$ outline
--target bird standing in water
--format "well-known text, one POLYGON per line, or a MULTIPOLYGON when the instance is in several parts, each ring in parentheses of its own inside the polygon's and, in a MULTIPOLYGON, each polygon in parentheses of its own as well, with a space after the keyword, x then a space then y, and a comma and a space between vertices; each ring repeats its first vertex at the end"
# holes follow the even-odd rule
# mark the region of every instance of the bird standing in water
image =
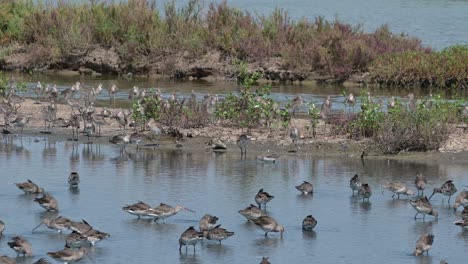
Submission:
POLYGON ((303 181, 303 183, 297 186, 294 187, 303 194, 312 194, 313 192, 313 185, 310 183, 306 181, 303 181))
POLYGON ((267 237, 269 232, 280 232, 280 237, 282 238, 284 230, 284 227, 277 222, 274 218, 267 216, 262 216, 257 219, 252 220, 252 222, 265 231, 265 237, 267 237))
POLYGON ((77 188, 79 183, 80 183, 80 177, 78 173, 76 172, 71 172, 68 178, 68 182, 70 186, 70 188, 77 188))
POLYGON ((246 159, 247 151, 247 146, 249 145, 250 141, 250 139, 247 134, 241 134, 238 138, 236 142, 237 146, 240 148, 241 152, 241 159, 246 159))
POLYGON ((257 203, 259 208, 261 208, 263 204, 264 206, 264 208, 266 208, 266 204, 274 198, 274 196, 270 195, 268 192, 264 192, 263 189, 260 189, 256 195, 255 198, 256 203, 257 203))
POLYGON ((200 241, 203 239, 203 232, 197 232, 193 226, 190 226, 189 228, 182 233, 179 239, 179 252, 181 252, 181 249, 184 244, 186 247, 186 253, 188 248, 189 245, 193 245, 194 249, 194 254, 195 252, 195 245, 200 241))
POLYGON ((425 217, 426 214, 434 216, 436 219, 438 216, 438 212, 434 209, 433 208, 429 201, 427 197, 423 197, 416 200, 409 200, 409 202, 412 206, 417 212, 414 218, 417 219, 417 215, 420 213, 424 214, 423 215, 423 219, 424 221, 425 217))
POLYGON ((353 195, 354 195, 354 191, 359 191, 361 189, 362 185, 362 184, 358 175, 356 173, 350 180, 350 187, 352 190, 353 191, 353 195))
POLYGON ((416 243, 416 248, 414 252, 414 255, 417 256, 422 255, 425 251, 428 256, 428 252, 431 248, 434 240, 434 235, 432 234, 422 234, 416 243))
POLYGON ((32 257, 32 247, 30 243, 24 238, 20 236, 15 236, 7 243, 9 247, 13 249, 17 254, 18 256, 21 255, 25 256, 32 257))
POLYGON ((427 182, 426 178, 421 174, 423 173, 418 173, 418 175, 416 175, 415 181, 415 185, 418 191, 418 196, 419 194, 423 195, 424 194, 424 190, 427 183, 427 182))
POLYGON ((451 196, 457 192, 457 189, 453 183, 453 181, 451 180, 449 180, 442 184, 440 188, 434 188, 432 195, 430 196, 428 200, 430 200, 435 193, 440 193, 445 196, 447 196, 449 197, 448 202, 449 204, 451 196))
POLYGON ((366 198, 369 202, 369 199, 372 194, 371 188, 367 183, 363 183, 361 187, 358 192, 358 194, 363 200, 363 202, 366 198))

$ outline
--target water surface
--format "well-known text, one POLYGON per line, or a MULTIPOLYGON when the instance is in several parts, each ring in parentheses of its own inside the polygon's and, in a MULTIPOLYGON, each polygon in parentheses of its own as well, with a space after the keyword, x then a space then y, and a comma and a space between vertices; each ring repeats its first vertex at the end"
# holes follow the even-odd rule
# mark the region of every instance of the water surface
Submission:
POLYGON ((460 210, 456 213, 437 194, 432 201, 440 216, 437 222, 429 215, 425 222, 413 219, 415 212, 405 198, 393 201, 388 190, 382 194, 380 185, 387 180, 398 180, 411 184, 417 172, 421 172, 429 178, 429 189, 452 178, 459 190, 467 189, 466 166, 419 162, 380 160, 359 160, 352 158, 300 157, 292 154, 280 158, 276 164, 259 163, 250 158, 240 162, 237 150, 223 154, 199 151, 158 149, 138 152, 130 145, 125 155, 120 155, 118 147, 107 145, 89 145, 67 142, 58 142, 39 137, 18 139, 8 137, 0 145, 0 218, 8 225, 0 242, 0 254, 15 255, 6 243, 13 235, 23 235, 33 244, 34 259, 17 258, 19 263, 31 263, 49 251, 59 250, 63 246, 65 237, 43 227, 34 233, 30 232, 43 218, 56 215, 47 213, 12 184, 30 179, 42 186, 59 200, 60 208, 59 214, 75 220, 85 219, 97 229, 110 233, 112 237, 99 243, 90 254, 93 260, 86 259, 79 263, 259 263, 262 256, 269 256, 272 263, 299 263, 305 259, 320 263, 439 263, 440 259, 446 259, 450 263, 465 263, 468 233, 452 224, 459 218, 460 210), (194 255, 191 247, 187 254, 178 254, 178 237, 189 226, 198 226, 198 220, 206 213, 216 215, 224 228, 235 232, 234 236, 220 244, 209 241, 200 242, 194 255), (286 230, 282 239, 274 233, 265 238, 262 231, 246 221, 237 211, 254 202, 254 196, 261 187, 276 197, 268 204, 266 212, 284 225, 286 230), (161 202, 173 205, 181 204, 196 211, 196 213, 181 212, 162 223, 155 223, 149 220, 139 220, 121 210, 122 206, 140 200, 155 206, 161 202), (363 202, 351 194, 349 179, 356 172, 373 187, 374 193, 369 202, 363 202), (410 256, 422 231, 435 233, 435 242, 429 256, 419 257, 410 256), (312 182, 316 190, 313 196, 301 196, 293 187, 304 180, 312 182), (66 180, 71 170, 79 171, 82 181, 78 191, 69 190, 66 180), (314 232, 302 232, 301 220, 310 213, 319 221, 314 232))

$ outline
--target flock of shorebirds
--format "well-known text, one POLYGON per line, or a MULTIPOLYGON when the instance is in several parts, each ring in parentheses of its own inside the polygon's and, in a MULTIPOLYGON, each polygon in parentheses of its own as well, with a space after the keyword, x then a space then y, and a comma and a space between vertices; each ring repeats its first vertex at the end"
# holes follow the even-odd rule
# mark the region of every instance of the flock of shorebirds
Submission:
MULTIPOLYGON (((82 88, 82 84, 78 82, 67 89, 59 92, 55 85, 43 87, 39 81, 35 88, 36 96, 50 103, 43 108, 44 127, 48 128, 53 123, 62 122, 64 126, 71 126, 74 140, 82 120, 84 124, 84 131, 88 137, 97 131, 99 135, 101 126, 109 124, 106 118, 113 118, 124 128, 129 125, 129 119, 130 113, 119 112, 114 114, 107 112, 95 113, 93 109, 94 102, 103 89, 102 85, 89 89, 78 98, 74 97, 82 88), (70 118, 66 120, 56 119, 58 97, 63 95, 63 99, 71 108, 70 118)), ((67 230, 73 231, 66 237, 64 249, 54 252, 47 252, 48 256, 65 263, 77 261, 88 255, 89 248, 111 235, 95 229, 84 220, 80 221, 74 221, 62 216, 52 219, 43 219, 41 223, 32 230, 34 231, 42 225, 59 232, 67 230)), ((198 231, 193 225, 189 227, 179 236, 179 252, 185 245, 185 252, 192 245, 195 253, 195 247, 198 242, 205 239, 220 242, 236 234, 221 227, 216 216, 205 214, 199 221, 198 231)), ((261 188, 254 197, 256 205, 251 204, 238 212, 248 220, 263 230, 266 237, 271 232, 280 233, 281 238, 285 229, 277 220, 267 215, 264 209, 274 197, 261 188)), ((448 197, 448 203, 457 190, 451 179, 438 188, 434 188, 432 195, 428 198, 422 194, 428 182, 421 174, 416 176, 415 183, 418 195, 415 200, 410 199, 409 203, 416 211, 415 220, 421 213, 423 221, 427 215, 438 218, 438 213, 432 206, 430 202, 431 197, 438 193, 448 197)), ((144 202, 140 201, 134 204, 122 206, 122 210, 139 218, 144 217, 151 218, 155 221, 163 221, 183 210, 191 212, 195 212, 181 205, 173 206, 162 203, 154 208, 144 202)), ((22 131, 32 116, 18 116, 12 120, 12 116, 16 115, 23 99, 15 94, 15 89, 11 89, 5 101, 0 102, 0 112, 4 114, 5 124, 19 127, 22 131)), ((58 201, 50 194, 33 182, 29 180, 15 185, 27 194, 43 196, 33 198, 35 202, 47 211, 59 211, 58 201)), ((357 174, 350 179, 350 187, 364 202, 369 200, 372 195, 372 190, 370 185, 361 181, 357 174)), ((17 254, 29 257, 33 256, 31 244, 22 236, 15 236, 7 243, 17 254)), ((456 198, 452 209, 456 210, 460 206, 464 207, 461 220, 454 222, 457 226, 468 227, 468 191, 461 191, 456 198)), ((389 182, 381 186, 395 194, 391 197, 399 199, 401 195, 412 196, 416 194, 406 184, 399 182, 389 182)), ((420 255, 431 250, 435 235, 423 233, 416 243, 414 255, 420 255)), ((138 143, 141 139, 131 134, 113 136, 109 142, 119 145, 122 152, 128 143, 138 143)), ((240 149, 241 159, 245 159, 247 155, 247 148, 250 143, 250 134, 241 134, 237 140, 237 145, 240 149)), ((302 228, 306 231, 312 231, 317 224, 317 220, 311 215, 307 215, 302 222, 302 228)), ((209 111, 217 103, 217 96, 205 96, 202 103, 204 111, 209 111)), ((295 188, 304 195, 312 194, 314 190, 312 183, 305 181, 295 188)), ((146 90, 135 87, 129 92, 129 99, 138 98, 144 98, 147 94, 146 90)), ((77 188, 81 180, 77 171, 69 174, 68 182, 71 188, 77 188)), ((297 96, 292 100, 290 108, 294 116, 303 103, 302 97, 297 96)), ((324 118, 331 110, 331 101, 329 96, 322 105, 320 115, 324 118)), ((301 135, 296 127, 291 127, 289 135, 295 147, 301 135)), ((270 153, 256 158, 266 162, 275 162, 277 155, 270 153)), ((15 259, 5 256, 0 256, 0 264, 7 264, 16 263, 15 259)), ((108 90, 109 96, 113 102, 118 88, 113 84, 108 90)), ((346 99, 346 103, 352 106, 355 102, 355 98, 351 93, 346 99)), ((197 105, 196 97, 193 93, 189 100, 189 105, 197 105)), ((152 131, 160 133, 161 129, 154 124, 149 126, 152 131)), ((5 228, 5 223, 0 220, 0 237, 5 228)), ((164 101, 159 90, 155 92, 154 97, 164 101)), ((34 263, 48 263, 46 259, 41 258, 34 263)), ((414 105, 414 97, 410 97, 409 108, 414 105)), ((263 257, 261 264, 269 263, 268 257, 263 257)), ((168 101, 177 100, 173 92, 168 101)), ((393 98, 387 107, 392 107, 393 98)))
MULTIPOLYGON (((77 261, 88 255, 89 248, 93 246, 98 242, 110 236, 109 234, 95 229, 84 220, 80 221, 74 221, 62 216, 51 219, 43 219, 39 225, 33 228, 33 232, 43 225, 50 229, 61 232, 68 230, 73 231, 66 237, 64 249, 53 252, 48 252, 47 255, 61 262, 67 263, 77 261)), ((200 241, 206 239, 220 242, 236 234, 223 228, 218 222, 219 218, 213 215, 205 214, 199 221, 198 231, 193 225, 189 227, 179 236, 179 252, 184 245, 186 254, 189 246, 193 246, 193 252, 196 252, 195 246, 200 241)), ((276 219, 267 215, 265 211, 267 204, 275 197, 261 188, 254 197, 256 205, 252 204, 237 212, 263 230, 265 237, 271 232, 280 233, 281 239, 285 229, 276 219)), ((424 221, 427 214, 436 218, 439 214, 430 203, 430 199, 436 194, 440 194, 448 198, 447 204, 458 191, 452 180, 448 180, 439 187, 434 189, 430 197, 424 196, 427 180, 422 174, 417 174, 414 183, 417 190, 417 198, 408 200, 409 204, 416 210, 415 219, 421 214, 424 221)), ((195 213, 194 211, 181 205, 173 206, 161 203, 154 208, 144 202, 140 201, 134 204, 122 206, 122 210, 139 218, 145 217, 164 222, 170 217, 183 210, 195 213)), ((51 195, 29 179, 28 181, 15 185, 27 195, 43 195, 34 199, 37 204, 48 211, 59 211, 58 201, 51 195)), ((454 212, 463 205, 462 219, 453 223, 458 226, 468 228, 468 191, 464 190, 457 195, 453 204, 454 212)), ((372 195, 372 190, 370 185, 361 181, 358 175, 354 175, 349 182, 353 195, 357 194, 364 202, 368 201, 372 195)), ((33 257, 32 246, 23 236, 14 236, 8 243, 9 247, 13 249, 18 255, 33 257)), ((402 182, 386 182, 381 187, 393 193, 392 199, 399 199, 401 195, 410 196, 416 196, 415 192, 402 182)), ((429 233, 423 233, 417 241, 414 252, 415 256, 427 254, 431 248, 434 240, 434 235, 429 233)), ((302 222, 302 230, 311 232, 317 224, 317 220, 311 215, 307 215, 302 222)), ((306 181, 294 187, 304 195, 313 194, 314 190, 313 184, 306 181)), ((77 188, 80 182, 80 175, 76 172, 71 172, 68 178, 69 188, 77 188)), ((238 145, 241 150, 241 158, 246 153, 245 149, 248 144, 248 138, 245 134, 238 138, 238 145)), ((7 264, 16 263, 15 259, 5 256, 0 256, 0 264, 7 264)), ((0 237, 5 229, 5 223, 0 220, 0 237)), ((34 263, 39 264, 48 263, 46 259, 42 258, 34 263)), ((263 257, 261 264, 270 263, 267 257, 263 257)))
MULTIPOLYGON (((51 252, 47 252, 47 255, 56 260, 65 263, 78 261, 88 254, 89 248, 98 242, 110 236, 110 235, 93 228, 89 223, 84 220, 80 221, 74 221, 62 216, 51 219, 45 218, 37 226, 32 229, 33 232, 43 225, 50 229, 55 230, 61 233, 66 230, 71 230, 72 232, 66 236, 64 248, 61 250, 51 252)), ((14 184, 26 194, 35 197, 33 201, 46 210, 52 212, 59 212, 59 203, 53 196, 35 183, 30 180, 25 181, 27 182, 19 183, 14 184), (36 195, 42 195, 37 198, 36 195)), ((22 236, 18 235, 11 238, 7 243, 9 247, 17 253, 17 256, 32 257, 33 253, 32 246, 30 242, 22 236)), ((71 172, 68 178, 68 183, 71 188, 77 188, 80 182, 80 175, 76 172, 71 172)), ((5 256, 0 256, 0 264, 11 264, 16 263, 16 259, 5 256)), ((41 258, 33 263, 42 264, 50 263, 45 258, 41 258)), ((5 228, 5 223, 0 220, 0 238, 5 228)))

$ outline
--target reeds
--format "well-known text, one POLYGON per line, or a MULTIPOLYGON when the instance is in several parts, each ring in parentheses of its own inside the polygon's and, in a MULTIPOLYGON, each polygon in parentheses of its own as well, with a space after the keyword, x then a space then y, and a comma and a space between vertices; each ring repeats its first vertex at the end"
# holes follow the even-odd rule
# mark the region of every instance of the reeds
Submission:
POLYGON ((183 54, 193 59, 214 51, 220 52, 224 58, 239 59, 252 63, 279 58, 284 69, 306 72, 314 71, 337 82, 342 82, 355 73, 367 71, 368 65, 380 55, 398 52, 412 51, 425 52, 419 40, 407 36, 392 34, 385 25, 371 33, 364 32, 359 26, 355 27, 338 21, 327 21, 322 17, 318 17, 313 21, 302 19, 295 21, 283 9, 276 9, 270 14, 265 16, 257 15, 228 6, 227 2, 212 3, 207 6, 199 0, 190 0, 183 6, 178 8, 174 1, 167 3, 162 10, 158 9, 155 1, 135 0, 117 2, 93 1, 77 4, 70 1, 60 1, 55 4, 45 1, 18 0, 20 1, 1 1, 0 6, 0 43, 3 47, 17 43, 28 46, 28 50, 37 57, 33 63, 52 65, 49 67, 58 67, 71 59, 82 56, 97 47, 114 48, 122 60, 129 65, 139 62, 143 58, 149 61, 164 56, 183 54))

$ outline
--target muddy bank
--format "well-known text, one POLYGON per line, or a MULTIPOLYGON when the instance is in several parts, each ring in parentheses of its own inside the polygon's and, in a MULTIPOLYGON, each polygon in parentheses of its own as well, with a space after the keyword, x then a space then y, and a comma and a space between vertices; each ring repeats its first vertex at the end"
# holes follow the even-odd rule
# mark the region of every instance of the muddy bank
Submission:
MULTIPOLYGON (((38 48, 18 44, 0 48, 0 53, 9 54, 0 59, 0 70, 9 71, 48 73, 72 75, 124 75, 130 77, 135 75, 142 76, 156 76, 161 78, 178 79, 194 79, 235 80, 239 70, 234 63, 235 59, 216 50, 212 50, 204 55, 195 57, 187 52, 168 53, 134 59, 138 63, 133 63, 121 57, 114 48, 97 47, 59 60, 51 60, 50 55, 38 48)), ((323 75, 313 71, 292 69, 288 69, 287 63, 282 58, 272 58, 258 62, 248 62, 248 71, 261 73, 264 79, 268 81, 287 83, 300 83, 306 81, 311 81, 319 83, 334 83, 338 81, 332 75, 323 75)), ((346 81, 346 85, 358 85, 370 82, 367 73, 351 75, 346 81)))
MULTIPOLYGON (((421 153, 413 152, 406 152, 394 156, 382 155, 373 141, 369 139, 359 140, 352 140, 345 137, 332 135, 328 129, 323 123, 319 124, 315 139, 304 127, 310 121, 300 118, 293 118, 291 124, 299 128, 301 136, 297 148, 293 146, 287 129, 251 129, 251 143, 248 148, 248 155, 250 159, 269 153, 275 153, 281 156, 291 155, 305 157, 310 156, 341 157, 360 159, 394 159, 427 162, 445 162, 468 163, 468 135, 462 128, 455 130, 445 145, 437 151, 421 153)), ((227 144, 227 152, 241 153, 236 144, 237 136, 246 131, 239 128, 226 127, 214 124, 204 128, 178 129, 180 136, 176 138, 170 135, 160 134, 155 134, 149 131, 142 132, 140 147, 150 150, 157 148, 168 149, 179 149, 193 151, 212 151, 212 139, 219 139, 227 144)), ((32 117, 30 121, 24 129, 23 136, 39 140, 45 137, 61 141, 71 140, 72 135, 71 128, 53 126, 49 129, 45 129, 41 111, 46 104, 34 102, 30 99, 25 99, 17 115, 28 115, 32 117)), ((101 136, 92 134, 89 138, 81 131, 77 142, 81 143, 110 144, 109 139, 116 135, 133 134, 135 128, 121 129, 115 120, 108 118, 109 125, 102 126, 101 136)), ((58 104, 57 119, 67 119, 70 115, 71 110, 68 105, 58 104)), ((2 120, 0 124, 1 128, 11 132, 11 136, 20 138, 20 128, 6 127, 2 120)), ((95 107, 96 114, 100 112, 105 108, 95 107)), ((123 109, 117 109, 110 109, 113 113, 123 109)), ((164 131, 169 131, 169 127, 163 127, 164 131)), ((128 146, 132 149, 136 146, 128 146)))

